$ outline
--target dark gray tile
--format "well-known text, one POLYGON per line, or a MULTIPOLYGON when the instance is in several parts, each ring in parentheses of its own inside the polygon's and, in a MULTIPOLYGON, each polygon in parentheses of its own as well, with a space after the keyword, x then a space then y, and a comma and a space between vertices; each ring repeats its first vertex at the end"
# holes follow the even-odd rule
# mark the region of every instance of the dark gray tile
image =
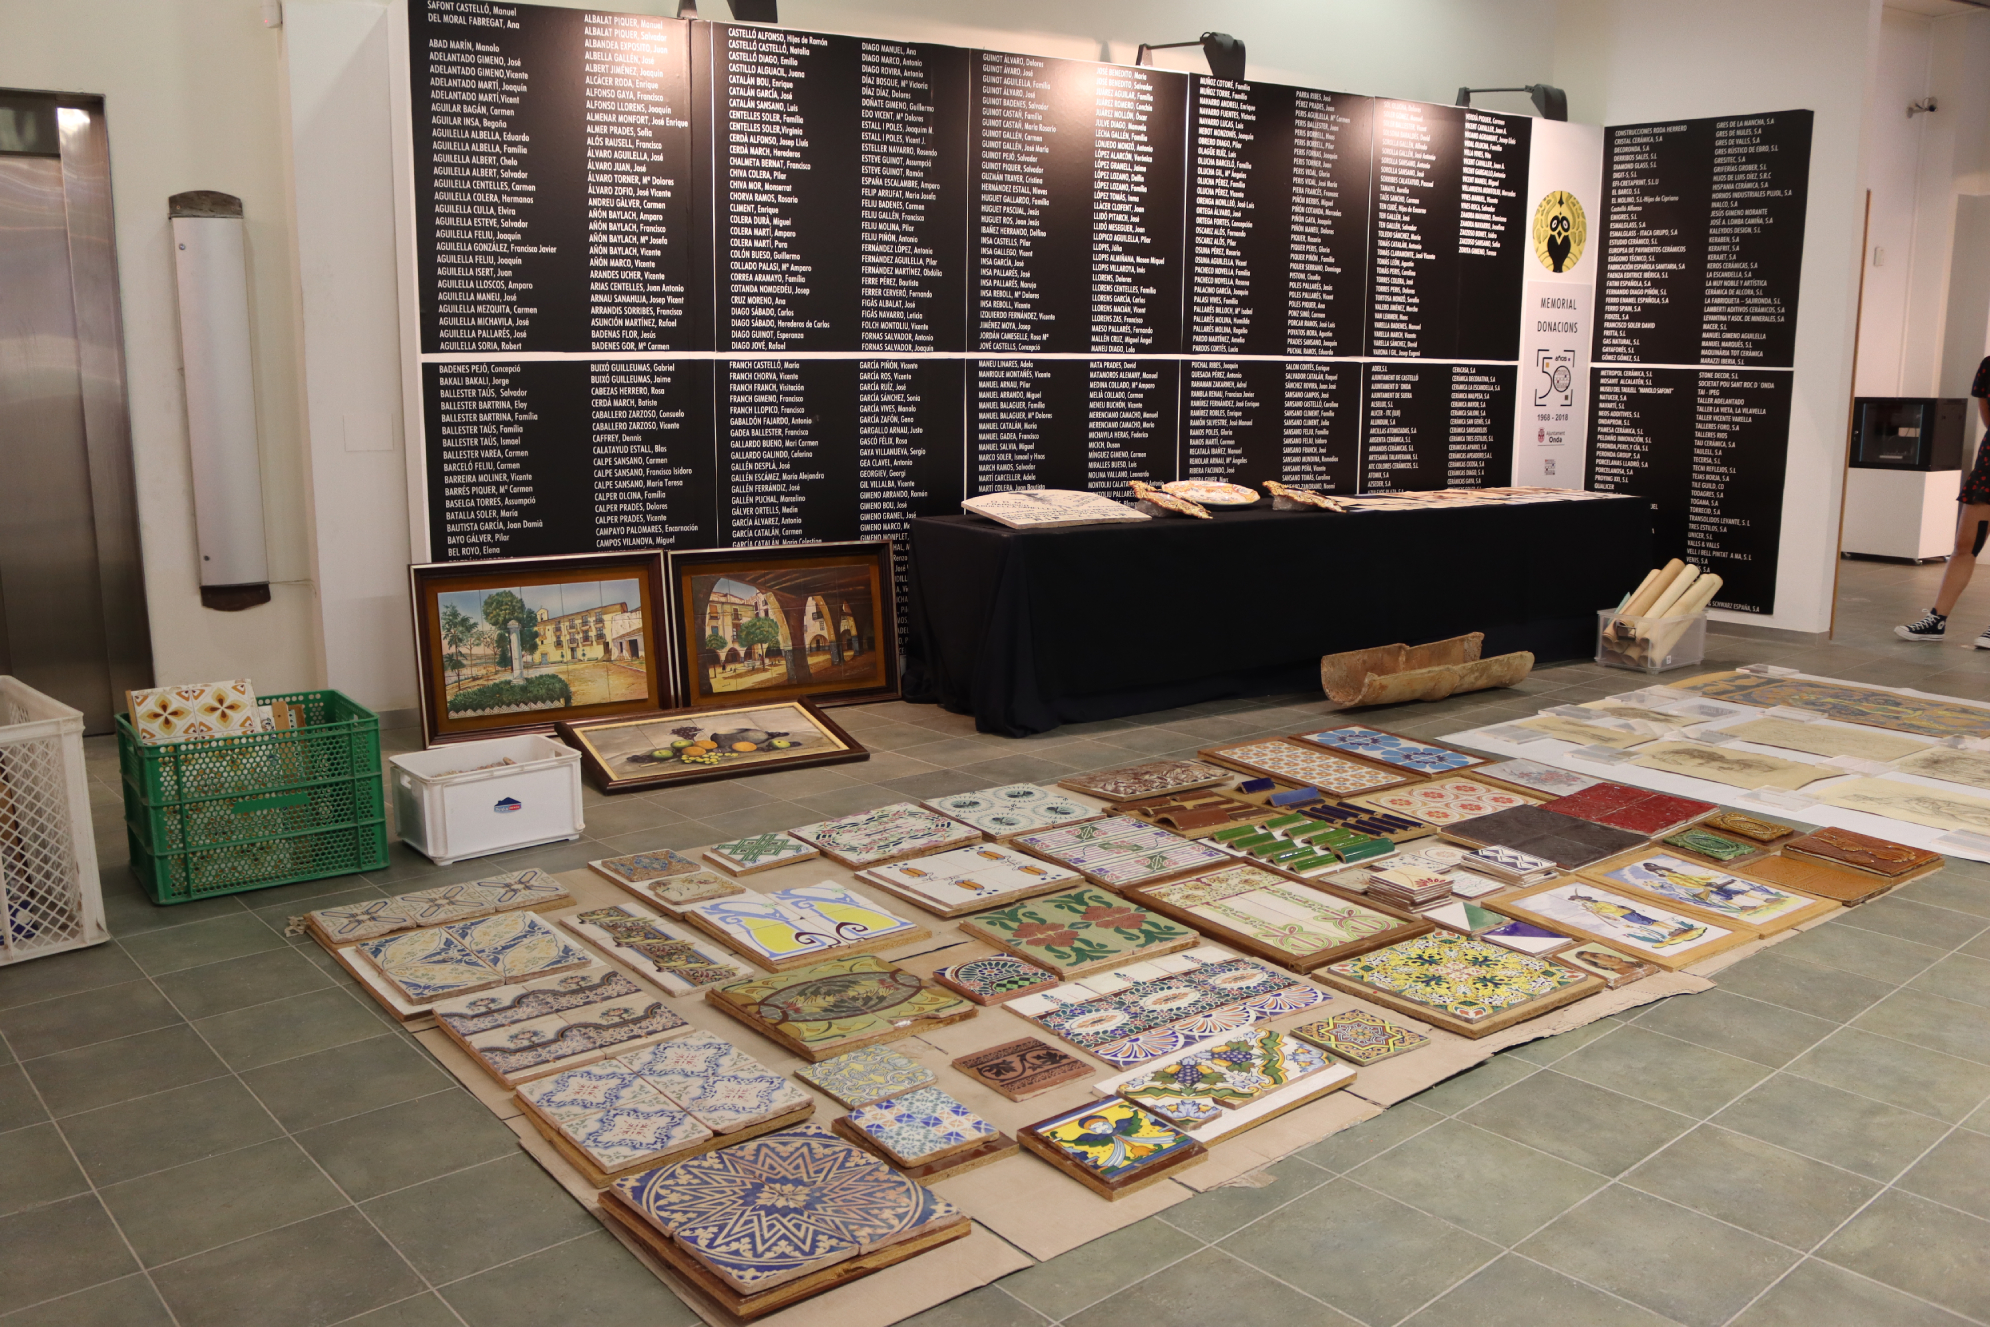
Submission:
POLYGON ((227 1069, 191 1027, 183 1024, 72 1050, 26 1062, 22 1066, 56 1117, 223 1075, 227 1069))
POLYGON ((1831 923, 1884 934, 1947 951, 1957 948, 1990 926, 1990 920, 1966 913, 1895 897, 1882 898, 1846 911, 1831 923))
POLYGON ((174 1327, 173 1320, 146 1276, 134 1273, 21 1311, 5 1318, 9 1327, 174 1327))
POLYGON ((1800 960, 1845 971, 1891 985, 1903 984, 1942 956, 1945 950, 1873 931, 1840 925, 1834 922, 1819 926, 1779 942, 1772 952, 1787 959, 1800 960))
POLYGON ((287 940, 253 914, 240 910, 214 918, 131 937, 120 944, 144 972, 153 976, 285 947, 287 940))
POLYGON ((334 988, 310 992, 198 1020, 196 1028, 232 1068, 239 1071, 378 1035, 383 1022, 345 990, 334 988))
POLYGON ((1767 1066, 1646 1030, 1639 1024, 1629 1024, 1614 1035, 1598 1041, 1555 1063, 1556 1071, 1697 1118, 1705 1118, 1772 1072, 1767 1066))
POLYGON ((424 1053, 393 1032, 247 1071, 240 1077, 288 1130, 298 1131, 446 1089, 454 1082, 424 1053))
POLYGON ((1990 1008, 1990 961, 1955 953, 1943 959, 1908 983, 1909 988, 1959 1002, 1990 1008))
POLYGON ((1878 1180, 1890 1181, 1947 1131, 1942 1122, 1823 1084, 1779 1073, 1715 1116, 1714 1123, 1878 1180))
POLYGON ((1452 1119, 1418 1135, 1350 1172, 1349 1178, 1504 1246, 1516 1243, 1607 1182, 1606 1177, 1488 1132, 1452 1119))
POLYGON ((1901 989, 1853 1020, 1852 1026, 1956 1057, 1990 1065, 1990 1021, 1980 1007, 1911 989, 1901 989))
POLYGON ((1153 1216, 1049 1260, 1006 1276, 998 1283, 1006 1293, 1055 1319, 1062 1319, 1104 1299, 1139 1279, 1204 1247, 1204 1242, 1153 1216))
POLYGON ((287 947, 174 972, 153 979, 186 1019, 193 1021, 331 986, 332 982, 323 971, 299 953, 287 947))
POLYGON ((1329 1172, 1298 1157, 1289 1157, 1275 1164, 1242 1177, 1240 1181, 1209 1190, 1166 1210, 1159 1219, 1207 1242, 1220 1239, 1272 1212, 1333 1178, 1329 1172))
POLYGON ((226 1152, 277 1136, 282 1130, 240 1082, 227 1076, 67 1117, 59 1122, 85 1171, 100 1186, 226 1152))
POLYGON ((1645 1194, 1614 1185, 1579 1206, 1524 1243, 1516 1252, 1692 1327, 1715 1327, 1735 1314, 1799 1258, 1794 1251, 1645 1194))
POLYGON ((144 1265, 155 1266, 345 1206, 346 1199, 307 1156, 289 1139, 277 1138, 260 1144, 105 1187, 99 1193, 144 1265))
POLYGON ((39 1100, 24 1070, 16 1064, 0 1065, 0 1133, 30 1125, 48 1118, 48 1113, 39 1100))
POLYGON ((1785 1071, 1835 1086, 1854 1087, 1859 1094, 1951 1122, 1960 1121, 1990 1095, 1990 1067, 1851 1027, 1843 1028, 1785 1067, 1785 1071))
POLYGON ((1548 1069, 1461 1114, 1462 1120, 1607 1176, 1619 1174, 1693 1126, 1691 1118, 1614 1093, 1548 1069))
POLYGON ((1359 1327, 1355 1320, 1337 1312, 1217 1249, 1206 1249, 1065 1320, 1070 1327, 1205 1327, 1211 1321, 1234 1320, 1240 1306, 1247 1306, 1251 1327, 1359 1327))
POLYGON ((44 1124, 0 1134, 0 1217, 84 1192, 89 1186, 63 1138, 53 1124, 44 1124))
POLYGON ((391 1193, 364 1204, 364 1212, 432 1284, 455 1280, 597 1229, 597 1222, 530 1158, 516 1151, 509 1156, 391 1193), (462 1221, 462 1213, 478 1213, 475 1221, 462 1221))
MULTIPOLYGON (((152 903, 124 865, 112 866, 101 845, 98 856, 103 867, 104 899, 106 923, 112 934, 119 939, 245 911, 242 895, 230 895, 166 906, 152 903)), ((120 844, 119 861, 124 859, 120 844)))
POLYGON ((1990 1136, 1966 1130, 1956 1130, 1896 1182, 1898 1187, 1927 1198, 1967 1211, 1980 1218, 1990 1219, 1990 1136))
POLYGON ((435 1095, 393 1105, 296 1134, 297 1140, 356 1202, 512 1153, 518 1145, 515 1136, 468 1093, 454 1088, 435 1095))
POLYGON ((15 1055, 23 1061, 181 1022, 181 1016, 149 980, 138 980, 49 999, 0 1012, 0 1033, 4 1033, 15 1055))
POLYGON ((1051 1327, 1051 1320, 1008 1295, 997 1286, 987 1285, 942 1303, 902 1321, 897 1327, 1051 1327))
POLYGON ((1964 1319, 1828 1263, 1807 1258, 1732 1322, 1734 1327, 1965 1327, 1964 1319))
POLYGON ((138 1268, 98 1199, 92 1194, 84 1194, 0 1219, 0 1314, 121 1277, 138 1268))
POLYGON ((117 943, 109 943, 40 958, 33 961, 0 967, 0 1010, 132 981, 145 974, 117 943))
POLYGON ((1527 1259, 1508 1253, 1456 1286, 1407 1321, 1403 1327, 1674 1327, 1670 1320, 1571 1279, 1527 1259))
POLYGON ((1774 1067, 1786 1063, 1835 1030, 1836 1022, 1715 989, 1669 999, 1636 1018, 1636 1025, 1734 1056, 1774 1067))
POLYGON ((1447 1114, 1455 1114, 1527 1078, 1537 1071, 1538 1066, 1520 1058, 1500 1055, 1492 1057, 1476 1066, 1439 1083, 1410 1099, 1423 1108, 1447 1114))
POLYGON ((461 1327, 461 1319, 434 1293, 424 1293, 347 1320, 341 1327, 461 1327))
POLYGON ((1369 1119, 1331 1135, 1297 1154, 1328 1171, 1337 1173, 1350 1170, 1386 1149, 1394 1146, 1442 1121, 1446 1116, 1410 1101, 1400 1103, 1369 1119))
POLYGON ((296 1327, 322 1327, 425 1290, 419 1279, 356 1210, 348 1207, 239 1241, 154 1270, 154 1282, 180 1321, 210 1327, 268 1327, 276 1322, 296 1327))
POLYGON ((1846 1022, 1890 993, 1894 984, 1865 979, 1844 971, 1782 955, 1782 945, 1737 963, 1719 974, 1719 986, 1731 993, 1750 997, 1836 1022, 1846 1022))
POLYGON ((1880 1184, 1759 1140, 1711 1126, 1701 1126, 1623 1177, 1624 1183, 1797 1248, 1810 1248, 1880 1189, 1880 1184))
POLYGON ((671 1293, 662 1282, 604 1231, 527 1257, 442 1288, 440 1293, 470 1327, 544 1327, 549 1321, 564 1327, 693 1327, 703 1321, 671 1293))
POLYGON ((1979 1319, 1990 1318, 1990 1260, 1982 1255, 1990 1246, 1990 1222, 1955 1212, 1912 1194, 1891 1190, 1882 1194, 1817 1251, 1818 1257, 1961 1314, 1979 1319))

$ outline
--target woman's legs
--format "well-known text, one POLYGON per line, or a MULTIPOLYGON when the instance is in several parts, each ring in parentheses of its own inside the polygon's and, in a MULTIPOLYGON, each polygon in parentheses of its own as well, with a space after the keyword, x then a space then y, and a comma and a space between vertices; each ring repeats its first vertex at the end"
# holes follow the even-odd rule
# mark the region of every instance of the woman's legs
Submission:
POLYGON ((1973 504, 1962 506, 1955 543, 1933 610, 1944 616, 1949 615, 1970 582, 1975 567, 1976 541, 1981 522, 1990 522, 1990 504, 1973 504))

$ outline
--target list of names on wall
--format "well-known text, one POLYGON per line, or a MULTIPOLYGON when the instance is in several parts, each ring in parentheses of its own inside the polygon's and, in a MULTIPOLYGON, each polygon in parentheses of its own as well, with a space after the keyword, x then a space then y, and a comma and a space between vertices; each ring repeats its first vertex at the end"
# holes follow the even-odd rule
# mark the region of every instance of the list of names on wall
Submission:
POLYGON ((1356 365, 1296 359, 1191 360, 1183 366, 1184 409, 1181 470, 1184 477, 1214 479, 1257 487, 1269 479, 1324 492, 1351 492, 1357 489, 1355 460, 1358 446, 1360 373, 1356 365))
POLYGON ((1118 359, 1038 359, 982 359, 969 367, 970 394, 967 443, 969 496, 1033 486, 1089 490, 1130 496, 1129 480, 1164 483, 1175 477, 1177 366, 1173 361, 1118 359))
POLYGON ((1369 364, 1366 375, 1366 425, 1362 455, 1361 489, 1374 492, 1481 487, 1502 483, 1511 469, 1513 398, 1516 370, 1513 366, 1440 364, 1369 364))

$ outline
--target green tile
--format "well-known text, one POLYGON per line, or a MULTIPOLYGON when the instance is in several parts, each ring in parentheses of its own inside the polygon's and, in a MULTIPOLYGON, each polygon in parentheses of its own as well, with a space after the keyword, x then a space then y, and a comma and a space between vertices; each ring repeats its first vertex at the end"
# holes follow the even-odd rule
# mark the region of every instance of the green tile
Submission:
POLYGON ((174 1327, 173 1319, 144 1274, 131 1274, 18 1312, 6 1318, 7 1327, 174 1327))
POLYGON ((998 1283, 1006 1293, 1051 1317, 1060 1320, 1103 1299, 1139 1279, 1204 1247, 1203 1241, 1155 1218, 1151 1217, 1033 1266, 1011 1274, 998 1283))
POLYGON ((137 1270, 136 1265, 96 1196, 86 1193, 0 1219, 0 1314, 83 1289, 137 1270))
POLYGON ((1904 988, 1856 1018, 1851 1026, 1960 1058, 1990 1065, 1990 1021, 1978 1006, 1904 988))
POLYGON ((392 1032, 244 1072, 240 1077, 288 1130, 298 1131, 443 1090, 454 1082, 421 1050, 392 1032))
POLYGON ((1843 1028, 1786 1066, 1786 1071, 1952 1122, 1960 1121, 1990 1095, 1990 1066, 1961 1059, 1856 1028, 1843 1028))
POLYGON ((238 1081, 231 1077, 211 1080, 63 1118, 59 1123, 87 1173, 100 1186, 227 1152, 277 1136, 281 1131, 269 1114, 238 1081))
POLYGON ((1878 1183, 1747 1136, 1704 1125, 1679 1140, 1623 1177, 1624 1183, 1793 1247, 1808 1249, 1882 1188, 1878 1183))
POLYGON ((1823 1084, 1779 1073, 1713 1117, 1715 1124, 1875 1179, 1890 1181, 1939 1138, 1949 1127, 1940 1121, 1823 1084))
POLYGON ((154 976, 286 947, 286 939, 249 912, 239 910, 218 917, 127 938, 119 943, 145 973, 154 976))
POLYGON ((1458 1113, 1534 1074, 1539 1066, 1514 1057, 1496 1056, 1441 1082, 1409 1099, 1420 1107, 1449 1115, 1458 1113))
POLYGON ((1245 1305, 1251 1327, 1359 1327, 1357 1321, 1329 1308, 1216 1249, 1206 1249, 1065 1320, 1067 1327, 1205 1327, 1212 1322, 1235 1320, 1240 1308, 1245 1305))
POLYGON ((1654 1197, 1614 1185, 1562 1217, 1515 1250, 1557 1270, 1692 1327, 1715 1327, 1734 1315, 1797 1260, 1797 1252, 1654 1197))
POLYGON ((145 974, 117 943, 107 943, 0 967, 0 1010, 133 981, 145 974))
POLYGON ((1908 983, 1910 988, 1952 1000, 1990 1009, 1990 961, 1955 953, 1943 959, 1908 983))
POLYGON ((0 1065, 0 1133, 34 1124, 48 1118, 48 1113, 42 1105, 24 1069, 15 1064, 0 1065))
POLYGON ((458 1279, 589 1232, 598 1223, 529 1157, 515 1151, 509 1156, 400 1190, 364 1204, 363 1211, 432 1284, 458 1279), (478 1213, 475 1222, 460 1219, 467 1212, 478 1213))
POLYGON ((1894 984, 1867 979, 1845 971, 1783 955, 1780 946, 1751 957, 1719 973, 1718 984, 1724 990, 1836 1022, 1846 1022, 1890 993, 1894 984))
POLYGON ((1508 1253, 1454 1287, 1409 1320, 1403 1327, 1675 1327, 1670 1320, 1580 1283, 1539 1264, 1508 1253))
POLYGON ((0 1012, 0 1032, 5 1034, 15 1055, 23 1061, 182 1022, 181 1016, 149 980, 139 980, 58 997, 0 1012))
POLYGON ((1349 1170, 1382 1151, 1438 1123, 1446 1117, 1411 1100, 1391 1107, 1380 1114, 1334 1134, 1302 1150, 1298 1155, 1332 1173, 1349 1170))
POLYGON ((1983 1255, 1990 1246, 1990 1222, 1958 1213, 1912 1194, 1889 1189, 1817 1251, 1819 1258, 1977 1320, 1990 1318, 1990 1260, 1983 1255))
POLYGON ((224 1075, 228 1069, 190 1026, 182 1024, 31 1060, 21 1066, 57 1117, 224 1075))
POLYGON ((240 1073, 259 1066, 378 1035, 384 1024, 352 995, 338 988, 314 991, 199 1020, 195 1027, 232 1068, 240 1073))
POLYGON ((1732 1327, 1965 1327, 1965 1320, 1885 1286, 1815 1259, 1806 1259, 1732 1322, 1732 1327))
POLYGON ((1555 1070, 1545 1070, 1463 1114, 1460 1119, 1604 1175, 1620 1174, 1693 1126, 1692 1118, 1638 1101, 1564 1075, 1555 1070))
POLYGON ((1705 1118, 1772 1072, 1766 1066, 1644 1029, 1640 1024, 1626 1025, 1617 1035, 1603 1039, 1557 1062, 1556 1071, 1697 1118, 1705 1118))
POLYGON ((0 1217, 87 1191, 89 1184, 76 1164, 63 1137, 53 1124, 43 1124, 0 1135, 0 1217))
POLYGON ((1769 952, 1789 960, 1798 960, 1832 968, 1891 985, 1903 984, 1942 956, 1946 949, 1924 945, 1872 931, 1832 923, 1821 925, 1781 941, 1769 952))
POLYGON ((1982 932, 1990 921, 1971 914, 1888 896, 1846 911, 1830 923, 1884 934, 1947 951, 1957 948, 1982 932))
POLYGON ((1544 1067, 1618 1030, 1625 1024, 1615 1019, 1603 1018, 1566 1032, 1521 1044, 1503 1052, 1501 1055, 1544 1067))
POLYGON ((100 1189, 101 1196, 145 1266, 158 1265, 345 1206, 345 1197, 291 1140, 279 1138, 100 1189))
POLYGON ((1607 1177, 1453 1119, 1424 1132, 1348 1173, 1350 1178, 1501 1245, 1513 1245, 1607 1182, 1607 1177))
POLYGON ((471 1095, 457 1088, 391 1106, 298 1133, 295 1138, 357 1202, 515 1152, 517 1138, 471 1095))
POLYGON ((561 1327, 695 1327, 703 1321, 605 1231, 490 1270, 442 1288, 440 1293, 470 1327, 546 1327, 550 1321, 561 1327))
POLYGON ((1990 1136, 1966 1130, 1956 1130, 1896 1182, 1899 1188, 1971 1213, 1980 1218, 1990 1219, 1990 1136))
POLYGON ((1639 1016, 1635 1025, 1734 1056, 1774 1067, 1786 1063, 1836 1029, 1836 1022, 1715 989, 1669 999, 1639 1016))
POLYGON ((1498 1247, 1342 1177, 1299 1199, 1276 1220, 1246 1229, 1217 1247, 1365 1323, 1394 1323, 1498 1255, 1498 1247))
POLYGON ((1289 1158, 1244 1177, 1240 1181, 1209 1190, 1167 1210, 1159 1219, 1203 1240, 1218 1240, 1330 1180, 1331 1173, 1298 1157, 1289 1158))
POLYGON ((997 1286, 987 1285, 949 1300, 901 1321, 898 1327, 1050 1327, 1051 1320, 1008 1295, 997 1286))
POLYGON ((301 954, 287 947, 192 968, 154 978, 156 983, 187 1020, 194 1021, 331 986, 330 978, 301 954))
POLYGON ((154 1283, 181 1322, 211 1327, 323 1327, 423 1291, 422 1282, 356 1210, 348 1207, 229 1244, 153 1270, 154 1283))

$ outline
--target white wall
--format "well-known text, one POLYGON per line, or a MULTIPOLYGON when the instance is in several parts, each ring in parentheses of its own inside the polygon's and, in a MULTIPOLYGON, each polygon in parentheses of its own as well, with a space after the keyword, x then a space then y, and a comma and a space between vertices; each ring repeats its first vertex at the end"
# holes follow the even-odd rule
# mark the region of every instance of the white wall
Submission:
POLYGON ((1911 365, 1908 357, 1911 280, 1918 265, 1925 270, 1932 255, 1917 252, 1917 224, 1929 114, 1907 115, 1905 107, 1930 95, 1934 18, 1890 8, 1883 11, 1866 132, 1871 200, 1855 393, 1868 396, 1925 395, 1927 358, 1920 354, 1911 365))
POLYGON ((156 676, 162 684, 248 675, 265 692, 315 686, 321 674, 310 567, 309 524, 298 383, 297 307, 292 277, 290 206, 275 34, 261 28, 256 0, 63 0, 59 3, 12 3, 0 19, 0 86, 103 95, 109 136, 138 504, 156 676), (196 189, 222 190, 244 199, 250 260, 262 463, 273 602, 234 614, 201 608, 167 204, 170 194, 196 189))

